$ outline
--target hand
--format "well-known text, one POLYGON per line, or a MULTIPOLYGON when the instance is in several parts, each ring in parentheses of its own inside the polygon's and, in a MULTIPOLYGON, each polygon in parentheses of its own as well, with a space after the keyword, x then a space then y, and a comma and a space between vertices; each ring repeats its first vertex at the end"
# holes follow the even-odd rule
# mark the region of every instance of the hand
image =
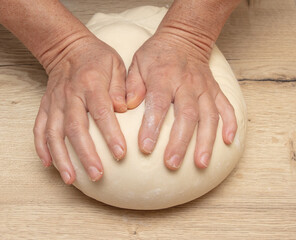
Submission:
POLYGON ((75 172, 69 157, 64 141, 67 136, 92 181, 96 181, 100 179, 103 173, 103 167, 88 130, 89 124, 87 113, 89 111, 103 135, 115 159, 120 160, 126 155, 126 145, 124 137, 121 131, 113 109, 119 112, 125 112, 127 108, 125 101, 125 77, 126 72, 122 60, 116 51, 101 41, 91 34, 89 34, 68 45, 66 49, 54 59, 50 65, 48 84, 46 92, 42 100, 35 124, 34 131, 36 151, 43 162, 45 166, 49 166, 53 159, 65 183, 70 184, 75 180, 75 172))
POLYGON ((210 70, 209 65, 210 50, 211 46, 207 46, 205 41, 200 41, 199 44, 193 44, 185 39, 181 35, 158 31, 154 36, 145 43, 135 54, 131 65, 129 71, 126 84, 127 90, 127 102, 128 108, 134 108, 142 102, 146 92, 145 107, 145 112, 139 134, 138 138, 140 150, 144 153, 148 154, 152 152, 155 146, 163 121, 172 102, 174 103, 175 119, 164 155, 165 164, 169 169, 174 170, 179 168, 184 157, 195 128, 198 122, 198 128, 194 158, 196 166, 200 168, 208 167, 211 156, 219 119, 219 113, 223 121, 223 139, 226 144, 231 144, 236 133, 237 125, 233 108, 223 93, 214 79, 210 70))

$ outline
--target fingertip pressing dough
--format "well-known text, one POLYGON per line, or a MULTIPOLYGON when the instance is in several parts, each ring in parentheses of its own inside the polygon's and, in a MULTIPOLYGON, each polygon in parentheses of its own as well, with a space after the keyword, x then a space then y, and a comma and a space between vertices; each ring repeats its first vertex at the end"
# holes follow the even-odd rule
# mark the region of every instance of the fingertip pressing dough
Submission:
MULTIPOLYGON (((147 156, 142 154, 138 147, 138 132, 144 112, 144 103, 135 109, 122 114, 116 114, 127 143, 127 154, 123 162, 117 162, 113 157, 93 120, 89 115, 90 122, 89 129, 99 155, 102 160, 104 168, 104 176, 97 182, 91 181, 67 138, 66 143, 72 163, 76 172, 76 180, 73 185, 90 197, 110 205, 122 208, 145 210, 161 209, 185 203, 203 195, 221 183, 233 169, 243 153, 246 131, 246 106, 238 83, 228 63, 215 45, 210 60, 210 67, 214 77, 222 90, 233 106, 236 114, 238 126, 237 134, 231 146, 225 145, 222 138, 222 122, 220 118, 216 139, 210 164, 208 168, 203 170, 197 169, 194 164, 193 157, 196 140, 196 129, 181 167, 178 171, 170 171, 165 167, 163 157, 164 151, 169 139, 170 131, 174 120, 173 105, 169 110, 160 133, 155 149, 151 155, 147 156)), ((128 69, 134 53, 156 30, 160 22, 166 13, 166 8, 147 6, 128 10, 120 14, 95 14, 89 22, 87 26, 95 35, 115 49, 121 56, 128 69)))

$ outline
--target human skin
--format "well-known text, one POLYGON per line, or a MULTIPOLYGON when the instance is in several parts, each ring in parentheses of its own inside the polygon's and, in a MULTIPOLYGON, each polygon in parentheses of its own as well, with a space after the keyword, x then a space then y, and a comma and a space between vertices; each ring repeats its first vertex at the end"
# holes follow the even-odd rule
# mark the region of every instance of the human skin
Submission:
POLYGON ((209 67, 209 60, 213 46, 218 37, 225 22, 241 0, 175 0, 156 32, 135 54, 129 72, 126 83, 127 91, 127 102, 128 108, 133 108, 139 105, 145 97, 146 108, 138 138, 141 151, 148 154, 153 151, 164 119, 170 105, 174 103, 175 120, 165 152, 164 159, 166 166, 172 170, 178 169, 181 164, 197 123, 198 127, 194 160, 197 167, 206 168, 209 164, 215 139, 220 114, 223 121, 223 128, 222 133, 225 144, 231 144, 236 134, 237 124, 233 108, 214 79, 209 67))
POLYGON ((35 146, 37 153, 45 166, 49 166, 54 161, 65 183, 72 184, 75 179, 75 173, 64 142, 65 137, 68 137, 84 167, 93 181, 99 180, 103 174, 103 166, 89 133, 87 111, 91 114, 104 137, 115 159, 122 160, 127 152, 125 140, 113 111, 124 112, 129 108, 136 108, 146 98, 146 108, 139 134, 139 146, 142 152, 148 154, 153 151, 164 118, 170 103, 174 103, 176 117, 164 158, 166 166, 173 171, 179 168, 196 125, 199 122, 196 149, 194 157, 196 165, 201 168, 208 166, 216 133, 219 113, 223 121, 223 139, 227 145, 233 141, 237 127, 233 109, 212 76, 209 67, 209 57, 213 46, 226 20, 239 1, 235 0, 176 0, 160 25, 155 35, 144 44, 136 53, 127 77, 123 62, 116 51, 98 39, 57 0, 0 0, 0 22, 22 42, 42 64, 48 75, 48 86, 41 103, 34 127, 35 146))
POLYGON ((48 166, 54 161, 65 183, 70 184, 75 180, 75 172, 71 162, 64 141, 66 135, 69 139, 91 179, 96 182, 102 177, 103 167, 88 130, 88 122, 87 111, 89 111, 105 138, 111 151, 116 159, 123 159, 126 152, 126 144, 113 110, 120 112, 126 111, 125 94, 125 81, 126 71, 122 60, 116 51, 98 39, 81 23, 57 0, 0 0, 0 22, 20 39, 28 48, 44 67, 48 75, 48 84, 39 109, 34 128, 35 144, 36 150, 44 165, 48 166))

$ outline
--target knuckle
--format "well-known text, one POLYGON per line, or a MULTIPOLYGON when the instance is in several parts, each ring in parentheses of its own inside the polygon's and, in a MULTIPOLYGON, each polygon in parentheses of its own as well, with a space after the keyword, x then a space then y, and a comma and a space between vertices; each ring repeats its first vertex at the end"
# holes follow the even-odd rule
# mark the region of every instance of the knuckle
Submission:
POLYGON ((180 113, 183 118, 187 120, 189 120, 195 122, 198 120, 198 113, 194 107, 187 106, 180 109, 180 113))
POLYGON ((120 93, 118 94, 123 93, 125 92, 125 88, 123 86, 119 85, 114 85, 116 86, 112 86, 110 90, 110 94, 111 93, 115 94, 113 93, 120 93))
POLYGON ((47 141, 47 142, 51 142, 59 137, 59 135, 57 131, 55 131, 57 130, 51 127, 48 127, 46 130, 45 136, 47 141))
POLYGON ((208 121, 215 124, 218 124, 219 120, 219 116, 218 112, 212 112, 208 114, 207 117, 208 121))
POLYGON ((94 110, 93 111, 92 116, 93 114, 93 118, 96 122, 103 121, 109 119, 112 113, 112 109, 110 107, 106 106, 103 106, 99 107, 94 110))
POLYGON ((166 111, 166 110, 168 106, 168 104, 163 100, 159 100, 157 101, 156 101, 150 104, 150 107, 155 111, 162 112, 166 111))
POLYGON ((81 159, 83 163, 89 165, 87 164, 91 165, 92 161, 90 160, 93 159, 90 153, 84 149, 80 149, 82 150, 79 152, 79 159, 81 159))
POLYGON ((153 109, 154 111, 163 112, 167 110, 170 104, 170 102, 167 97, 160 93, 156 92, 154 93, 150 93, 146 98, 146 105, 148 109, 153 109))
POLYGON ((66 135, 70 137, 77 136, 81 131, 81 125, 78 121, 74 120, 70 120, 66 125, 65 127, 65 131, 66 135))

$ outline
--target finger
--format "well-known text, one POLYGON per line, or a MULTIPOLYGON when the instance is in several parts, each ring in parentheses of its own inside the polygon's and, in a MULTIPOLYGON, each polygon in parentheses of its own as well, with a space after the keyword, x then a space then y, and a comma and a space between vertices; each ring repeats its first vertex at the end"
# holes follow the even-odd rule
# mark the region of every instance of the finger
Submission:
POLYGON ((112 100, 114 109, 117 112, 125 112, 127 109, 127 105, 125 99, 126 92, 125 89, 125 81, 126 73, 125 68, 123 64, 120 64, 118 67, 114 67, 112 73, 112 78, 110 83, 109 94, 112 100))
POLYGON ((215 141, 217 128, 219 119, 219 115, 214 102, 211 96, 206 92, 199 97, 198 105, 199 109, 199 122, 198 126, 196 146, 195 155, 195 163, 197 167, 202 168, 206 168, 209 164, 212 153, 213 146, 215 141))
POLYGON ((67 184, 72 184, 75 179, 75 172, 71 162, 65 145, 64 138, 64 127, 63 125, 64 121, 64 117, 63 112, 52 104, 51 105, 48 120, 46 127, 46 138, 47 142, 52 158, 56 165, 57 169, 58 169, 63 180, 67 184))
POLYGON ((103 167, 100 159, 96 151, 96 149, 92 139, 89 133, 89 122, 85 107, 82 101, 78 98, 72 96, 71 100, 67 101, 65 132, 78 157, 83 165, 89 176, 92 181, 98 181, 102 177, 103 173, 103 167))
POLYGON ((166 115, 171 103, 172 99, 170 92, 168 90, 167 85, 166 87, 156 83, 154 86, 148 89, 145 102, 145 111, 142 122, 139 132, 138 140, 140 149, 143 153, 148 154, 152 153, 155 147, 159 134, 161 127, 166 115))
POLYGON ((179 88, 175 96, 174 106, 175 114, 175 120, 171 132, 169 141, 164 155, 165 161, 165 165, 171 170, 176 170, 179 168, 186 153, 186 151, 191 139, 198 120, 198 111, 197 98, 195 94, 192 89, 184 88, 179 88))
POLYGON ((230 144, 233 142, 237 129, 237 123, 235 114, 233 106, 230 103, 224 94, 223 94, 220 90, 218 94, 217 94, 215 102, 219 113, 222 119, 223 123, 223 128, 222 133, 223 139, 226 144, 230 144))
POLYGON ((126 82, 127 96, 127 105, 129 109, 131 109, 135 108, 143 101, 145 96, 146 90, 144 83, 140 74, 139 71, 136 59, 134 58, 129 70, 126 82))
POLYGON ((42 162, 45 167, 49 167, 52 163, 52 159, 48 148, 47 145, 45 132, 47 120, 47 114, 44 109, 41 106, 40 108, 35 121, 34 130, 33 128, 34 138, 35 148, 38 155, 42 162))
POLYGON ((108 92, 101 87, 97 87, 94 91, 88 93, 86 97, 87 105, 89 111, 100 130, 107 144, 115 159, 119 160, 123 159, 126 153, 126 143, 113 109, 112 102, 108 93, 108 92))

